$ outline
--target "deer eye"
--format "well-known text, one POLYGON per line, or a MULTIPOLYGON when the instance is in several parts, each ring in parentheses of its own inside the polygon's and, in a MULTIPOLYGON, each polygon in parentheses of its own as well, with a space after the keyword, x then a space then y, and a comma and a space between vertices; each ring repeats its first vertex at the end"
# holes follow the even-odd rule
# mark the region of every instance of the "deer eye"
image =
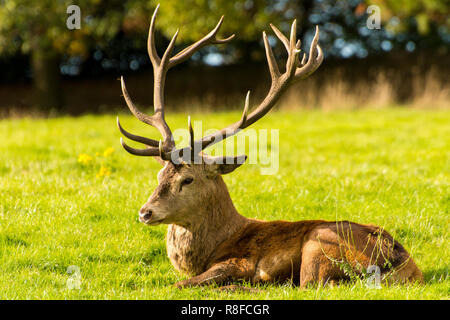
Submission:
POLYGON ((185 185, 191 184, 193 182, 193 178, 187 177, 189 178, 186 178, 183 180, 181 184, 182 186, 185 185))
POLYGON ((183 186, 191 184, 193 182, 193 178, 189 177, 187 178, 186 178, 181 182, 180 187, 180 191, 181 191, 183 186))

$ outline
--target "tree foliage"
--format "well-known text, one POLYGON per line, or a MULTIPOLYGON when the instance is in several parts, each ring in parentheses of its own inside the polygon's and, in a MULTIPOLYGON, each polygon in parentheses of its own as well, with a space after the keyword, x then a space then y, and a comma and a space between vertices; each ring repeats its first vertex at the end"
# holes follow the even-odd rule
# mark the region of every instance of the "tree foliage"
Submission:
POLYGON ((36 88, 40 90, 43 101, 41 105, 60 105, 59 99, 44 101, 46 97, 59 94, 58 73, 79 75, 79 71, 64 73, 69 61, 74 61, 76 71, 81 69, 81 65, 89 65, 90 70, 104 71, 111 67, 116 71, 136 70, 146 64, 140 60, 146 55, 145 41, 151 15, 159 1, 161 5, 156 24, 158 42, 167 42, 180 27, 177 45, 181 47, 202 37, 216 25, 221 16, 226 15, 219 36, 225 37, 236 33, 236 37, 230 45, 218 49, 209 47, 193 58, 203 61, 205 56, 217 54, 217 50, 228 50, 224 62, 237 63, 264 59, 264 52, 261 48, 261 31, 266 30, 271 34, 269 24, 274 24, 287 34, 292 20, 297 18, 300 36, 307 48, 316 24, 321 26, 321 44, 327 55, 366 58, 369 54, 393 50, 414 50, 418 48, 446 48, 450 41, 449 30, 450 20, 448 0, 233 0, 76 0, 0 0, 0 57, 4 58, 19 52, 31 56, 32 73, 36 88), (381 7, 382 30, 368 30, 366 24, 368 4, 381 7), (68 18, 67 7, 75 4, 81 8, 81 29, 69 30, 66 24, 68 18))
POLYGON ((67 53, 71 55, 86 55, 93 39, 100 41, 109 41, 121 28, 126 2, 115 0, 80 0, 76 3, 81 9, 82 25, 80 29, 68 30, 66 23, 68 16, 67 7, 73 4, 73 1, 65 0, 58 1, 50 0, 29 1, 25 0, 0 0, 0 53, 12 53, 20 51, 27 54, 34 47, 44 48, 49 51, 59 53, 67 53))
MULTIPOLYGON (((39 46, 53 52, 85 56, 92 47, 108 43, 120 30, 126 33, 135 32, 144 35, 148 27, 150 15, 157 4, 158 0, 79 0, 75 3, 70 0, 40 0, 36 1, 22 0, 0 0, 0 54, 18 52, 28 53, 32 46, 39 46), (76 4, 81 8, 82 26, 80 30, 69 30, 66 25, 67 14, 66 9, 70 4, 76 4)), ((223 35, 237 34, 237 41, 250 42, 260 39, 260 31, 268 28, 269 23, 274 23, 286 31, 294 18, 299 18, 301 27, 303 21, 307 21, 311 8, 324 6, 326 1, 250 0, 163 0, 157 22, 157 28, 167 39, 180 27, 179 42, 187 42, 199 39, 217 23, 221 15, 225 15, 225 21, 221 31, 223 35)), ((449 6, 447 0, 349 0, 344 2, 354 7, 360 4, 375 4, 381 8, 381 17, 389 28, 394 32, 412 32, 417 31, 424 34, 430 31, 430 24, 437 24, 448 28, 450 20, 449 15, 449 6), (393 17, 398 18, 399 23, 387 23, 393 17), (418 30, 411 30, 412 25, 418 30), (411 19, 415 22, 411 25, 411 19)))
POLYGON ((171 37, 178 27, 180 27, 180 40, 187 40, 192 41, 200 38, 210 29, 215 26, 222 15, 225 15, 225 22, 221 29, 223 34, 237 34, 241 39, 248 40, 252 40, 260 37, 261 30, 267 29, 269 23, 278 23, 286 18, 294 19, 300 5, 301 1, 253 0, 238 0, 234 1, 224 0, 187 0, 183 1, 175 0, 165 0, 159 14, 158 25, 167 37, 171 37))
POLYGON ((394 26, 390 26, 394 32, 399 32, 416 31, 421 34, 425 34, 429 33, 431 24, 439 25, 448 28, 450 25, 450 5, 448 0, 367 0, 366 3, 376 5, 380 7, 382 13, 381 18, 386 21, 394 17, 398 17, 398 22, 394 26), (410 30, 414 28, 417 30, 410 30))

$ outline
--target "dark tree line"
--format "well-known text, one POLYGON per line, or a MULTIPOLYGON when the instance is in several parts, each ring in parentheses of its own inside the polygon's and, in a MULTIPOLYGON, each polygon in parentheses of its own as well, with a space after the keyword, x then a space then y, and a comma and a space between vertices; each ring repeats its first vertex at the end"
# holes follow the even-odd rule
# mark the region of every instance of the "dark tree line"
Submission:
MULTIPOLYGON (((300 38, 305 40, 303 46, 308 48, 316 24, 321 28, 321 45, 328 57, 364 59, 372 55, 393 51, 448 50, 450 39, 448 20, 449 8, 445 0, 348 0, 344 1, 322 0, 301 1, 273 0, 213 0, 193 1, 163 0, 157 22, 158 47, 164 47, 177 28, 181 28, 178 44, 180 48, 198 39, 215 25, 222 14, 227 17, 221 31, 223 35, 237 34, 236 40, 225 47, 207 47, 192 58, 191 64, 225 65, 261 61, 265 58, 261 49, 261 31, 268 28, 269 23, 274 23, 286 32, 293 18, 298 18, 300 38), (368 5, 377 5, 380 10, 381 29, 367 29, 368 5)), ((32 2, 24 0, 0 0, 0 82, 32 80, 35 88, 36 104, 44 108, 61 108, 64 103, 60 88, 61 77, 94 77, 110 73, 117 74, 150 68, 146 51, 146 35, 150 17, 156 5, 156 1, 120 0, 81 0, 76 2, 81 10, 81 28, 73 30, 67 28, 66 21, 69 16, 66 10, 72 1, 39 0, 32 2)), ((275 52, 281 54, 283 48, 276 48, 275 52)))

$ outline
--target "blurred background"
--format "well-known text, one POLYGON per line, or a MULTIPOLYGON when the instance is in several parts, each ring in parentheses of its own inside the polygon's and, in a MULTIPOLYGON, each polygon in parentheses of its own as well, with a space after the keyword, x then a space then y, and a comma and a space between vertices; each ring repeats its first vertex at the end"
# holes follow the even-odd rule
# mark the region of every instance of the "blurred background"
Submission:
MULTIPOLYGON (((156 39, 159 52, 164 50, 176 29, 180 27, 175 53, 205 35, 215 26, 221 15, 226 15, 220 34, 223 38, 236 33, 236 38, 227 45, 205 47, 188 61, 171 70, 168 75, 166 90, 166 101, 168 110, 199 109, 214 110, 241 109, 246 91, 250 89, 256 99, 264 95, 270 83, 261 34, 264 29, 271 35, 270 41, 281 64, 285 58, 285 49, 273 35, 268 23, 273 23, 288 35, 293 18, 298 20, 298 36, 302 41, 302 48, 307 52, 317 24, 320 28, 320 44, 325 54, 325 59, 321 67, 309 78, 293 86, 280 103, 282 108, 354 109, 367 107, 382 108, 393 106, 417 108, 450 108, 450 76, 450 5, 448 0, 277 0, 162 0, 156 24, 156 39), (379 17, 380 27, 376 26, 379 17)), ((126 78, 128 90, 136 103, 149 107, 152 103, 152 68, 146 52, 147 34, 151 15, 158 2, 149 0, 80 0, 76 1, 52 0, 0 0, 0 117, 14 117, 28 115, 48 116, 66 114, 73 115, 124 110, 118 78, 123 74, 126 78), (71 30, 67 26, 67 7, 74 4, 80 7, 80 28, 71 30)))

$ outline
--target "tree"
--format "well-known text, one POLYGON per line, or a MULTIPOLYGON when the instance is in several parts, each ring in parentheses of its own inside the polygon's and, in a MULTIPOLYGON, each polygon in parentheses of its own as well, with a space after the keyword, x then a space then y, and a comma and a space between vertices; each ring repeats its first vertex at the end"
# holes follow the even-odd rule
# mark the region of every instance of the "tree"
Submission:
POLYGON ((37 1, 17 0, 0 0, 0 54, 12 54, 18 51, 30 54, 33 77, 38 105, 44 108, 60 108, 63 104, 59 78, 59 62, 63 54, 85 56, 89 53, 89 48, 93 41, 109 41, 120 29, 127 2, 118 0, 80 0, 76 3, 81 9, 82 27, 78 29, 70 30, 66 24, 68 17, 67 8, 72 5, 72 1, 41 0, 37 1))
MULTIPOLYGON (((76 5, 80 8, 81 18, 81 28, 70 30, 66 23, 69 16, 67 9, 74 2, 67 0, 58 1, 48 0, 29 1, 25 0, 0 0, 0 54, 12 54, 18 51, 30 55, 37 104, 44 108, 60 108, 63 104, 60 83, 59 64, 63 55, 85 57, 91 53, 91 49, 108 43, 119 31, 130 32, 138 31, 144 34, 148 26, 150 16, 158 1, 120 0, 77 0, 76 5)), ((261 0, 230 1, 226 0, 165 0, 158 21, 158 29, 166 36, 170 38, 179 25, 182 29, 178 42, 196 40, 215 24, 222 14, 227 14, 227 22, 223 25, 223 33, 239 33, 242 43, 255 38, 256 34, 270 22, 277 22, 282 13, 295 17, 291 8, 296 6, 287 1, 261 0)))
MULTIPOLYGON (((0 54, 11 54, 19 51, 30 55, 37 104, 44 108, 60 108, 63 104, 60 83, 59 63, 64 55, 69 56, 88 57, 93 47, 99 47, 114 38, 119 31, 128 32, 138 31, 143 35, 148 27, 150 14, 157 5, 157 1, 121 0, 77 0, 76 5, 80 8, 81 18, 81 29, 70 30, 66 23, 69 16, 67 8, 74 3, 68 0, 57 1, 47 0, 30 1, 26 0, 0 0, 0 54)), ((215 25, 222 14, 226 14, 226 21, 222 29, 223 34, 239 33, 239 39, 235 48, 240 46, 237 55, 247 55, 243 60, 251 60, 252 46, 260 40, 259 32, 271 23, 278 23, 282 17, 292 19, 297 16, 299 1, 251 0, 239 0, 235 1, 223 0, 164 0, 158 19, 157 28, 166 37, 170 39, 177 27, 182 27, 178 42, 196 41, 215 25)))
MULTIPOLYGON (((261 30, 269 30, 269 22, 274 24, 287 34, 293 18, 298 18, 298 30, 307 45, 316 24, 321 25, 321 43, 327 55, 342 56, 342 45, 348 45, 361 50, 352 50, 364 57, 380 49, 380 45, 387 36, 395 48, 405 47, 411 41, 422 47, 435 47, 444 44, 449 25, 447 0, 349 0, 345 1, 319 0, 164 0, 161 4, 156 25, 159 41, 170 39, 179 26, 180 30, 177 42, 180 47, 197 40, 214 27, 221 15, 225 15, 225 22, 221 29, 222 36, 237 35, 230 46, 207 47, 196 57, 219 50, 227 50, 227 55, 222 55, 231 63, 252 61, 265 58, 261 47, 261 30), (365 23, 367 5, 379 5, 383 22, 383 32, 361 33, 365 23), (393 37, 400 33, 405 37, 393 37)), ((130 41, 131 45, 145 55, 145 38, 151 15, 159 0, 77 0, 81 15, 81 29, 70 30, 66 23, 69 16, 66 9, 75 3, 71 0, 0 0, 0 55, 14 54, 19 51, 30 56, 37 104, 44 108, 60 108, 63 104, 59 78, 61 60, 76 56, 79 61, 84 61, 100 48, 119 49, 121 58, 124 48, 116 39, 131 39, 131 35, 138 35, 138 41, 130 41)))

